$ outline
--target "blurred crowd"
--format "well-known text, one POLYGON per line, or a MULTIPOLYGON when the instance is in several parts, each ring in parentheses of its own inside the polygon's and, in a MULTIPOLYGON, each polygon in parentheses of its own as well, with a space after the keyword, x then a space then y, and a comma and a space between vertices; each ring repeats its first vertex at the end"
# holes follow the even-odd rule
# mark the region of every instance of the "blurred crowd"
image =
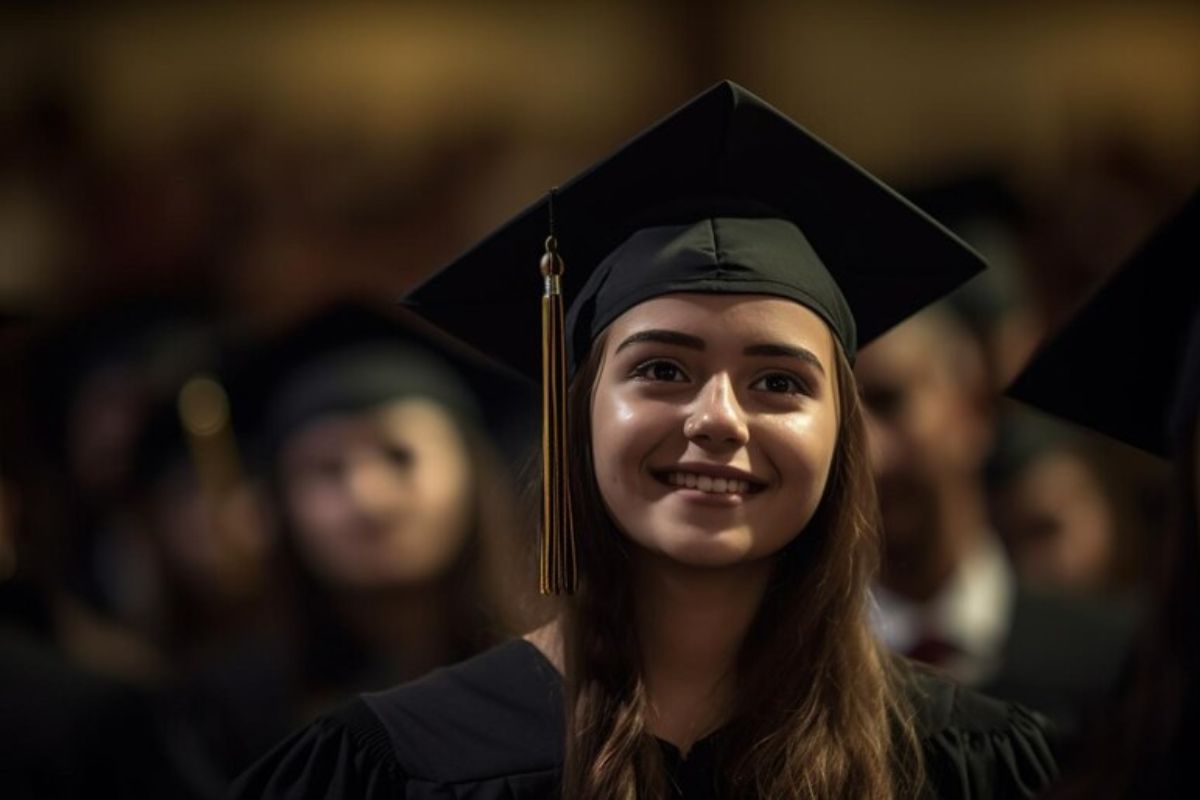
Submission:
MULTIPOLYGON (((533 595, 533 518, 525 476, 538 412, 536 392, 424 328, 396 307, 402 292, 511 209, 477 187, 547 180, 621 140, 551 146, 537 159, 500 129, 449 129, 414 156, 361 145, 352 130, 290 130, 244 106, 222 104, 152 147, 115 148, 100 139, 79 75, 56 62, 13 73, 0 132, 0 659, 0 738, 8 764, 32 764, 30 796, 68 795, 218 797, 229 780, 288 732, 359 691, 379 689, 465 657, 533 624, 545 613, 533 595)), ((1030 185, 1001 163, 977 163, 904 178, 906 194, 982 252, 993 268, 942 306, 906 323, 863 352, 856 368, 867 410, 886 535, 886 558, 873 603, 878 632, 895 649, 943 668, 962 681, 1031 705, 1078 732, 1120 676, 1169 509, 1164 465, 1139 452, 1035 414, 1003 398, 1003 390, 1046 334, 1194 186, 1195 166, 1163 161, 1118 123, 1089 137, 1053 179, 1030 185)), ((669 85, 634 109, 612 109, 612 124, 666 110, 693 93, 669 85)), ((712 75, 695 65, 679 83, 698 91, 712 75)), ((495 309, 498 326, 517 309, 495 309)))

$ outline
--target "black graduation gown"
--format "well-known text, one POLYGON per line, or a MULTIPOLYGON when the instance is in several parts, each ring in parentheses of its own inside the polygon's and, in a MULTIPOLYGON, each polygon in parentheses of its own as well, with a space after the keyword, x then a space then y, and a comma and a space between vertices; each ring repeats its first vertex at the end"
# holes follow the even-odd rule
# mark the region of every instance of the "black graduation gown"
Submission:
POLYGON ((153 712, 153 698, 145 690, 78 667, 46 643, 0 623, 0 796, 8 800, 28 800, 114 797, 123 798, 188 798, 193 796, 166 747, 153 712))
MULTIPOLYGON (((516 639, 465 662, 388 691, 364 695, 284 741, 235 783, 233 797, 297 800, 321 798, 523 800, 557 797, 561 776, 563 728, 563 686, 558 672, 532 644, 516 639)), ((943 798, 1002 798, 1035 796, 1057 774, 1043 719, 1021 707, 995 701, 922 673, 913 686, 932 797, 943 798)), ((686 760, 664 742, 664 759, 680 798, 712 798, 713 772, 721 732, 695 745, 686 760)))
POLYGON ((1017 583, 1010 628, 996 673, 976 688, 987 695, 1025 705, 1049 717, 1062 740, 1073 745, 1102 714, 1119 681, 1130 651, 1138 619, 1137 608, 1127 601, 1103 598, 1077 596, 1034 588, 1017 583))

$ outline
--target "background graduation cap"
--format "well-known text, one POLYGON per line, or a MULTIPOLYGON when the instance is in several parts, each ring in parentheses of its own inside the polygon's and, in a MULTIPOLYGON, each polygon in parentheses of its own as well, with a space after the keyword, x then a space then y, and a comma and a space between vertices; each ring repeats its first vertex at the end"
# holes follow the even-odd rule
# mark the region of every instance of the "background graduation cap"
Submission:
POLYGON ((545 595, 574 591, 575 575, 566 415, 566 386, 569 369, 580 362, 598 331, 618 314, 641 301, 670 292, 692 291, 776 294, 794 299, 823 316, 851 359, 858 343, 870 340, 982 269, 983 261, 956 237, 900 196, 746 90, 723 81, 511 221, 413 291, 406 300, 421 315, 478 350, 543 383, 543 478, 541 590, 545 595), (540 318, 533 308, 544 287, 540 318), (564 304, 572 305, 564 324, 564 304))
MULTIPOLYGON (((856 320, 858 344, 864 344, 984 268, 983 260, 947 230, 902 197, 760 99, 734 83, 722 81, 553 193, 553 224, 565 270, 562 290, 567 304, 575 302, 594 269, 637 230, 648 227, 648 215, 696 197, 749 202, 796 224, 844 295, 856 320)), ((484 353, 537 380, 540 376, 540 329, 536 306, 543 282, 537 268, 550 227, 551 197, 538 201, 410 293, 405 302, 425 318, 484 353)), ((568 330, 568 342, 580 339, 568 330)))
POLYGON ((535 423, 534 386, 513 371, 480 357, 401 308, 385 309, 361 303, 339 302, 315 313, 249 351, 233 371, 234 418, 239 431, 251 432, 257 462, 269 461, 282 439, 305 422, 327 413, 352 412, 403 396, 426 396, 449 408, 459 420, 486 432, 512 463, 524 459, 535 423))
POLYGON ((1195 323, 1200 305, 1200 194, 1198 190, 1172 219, 1157 231, 1081 308, 1071 320, 1038 351, 1007 392, 1009 396, 1152 453, 1168 457, 1176 451, 1184 424, 1195 416, 1200 389, 1200 334, 1195 323), (1174 402, 1177 409, 1174 436, 1167 423, 1174 402))

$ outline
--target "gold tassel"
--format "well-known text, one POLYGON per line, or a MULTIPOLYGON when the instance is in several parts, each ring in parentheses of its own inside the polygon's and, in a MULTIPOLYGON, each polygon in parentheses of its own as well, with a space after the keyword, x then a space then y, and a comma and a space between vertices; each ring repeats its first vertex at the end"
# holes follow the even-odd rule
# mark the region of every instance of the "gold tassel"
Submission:
POLYGON ((567 440, 567 386, 564 312, 561 282, 564 266, 558 253, 556 240, 552 232, 546 241, 540 268, 544 281, 544 293, 542 301, 543 431, 543 493, 539 580, 539 589, 542 595, 571 594, 576 588, 576 558, 570 499, 567 440))

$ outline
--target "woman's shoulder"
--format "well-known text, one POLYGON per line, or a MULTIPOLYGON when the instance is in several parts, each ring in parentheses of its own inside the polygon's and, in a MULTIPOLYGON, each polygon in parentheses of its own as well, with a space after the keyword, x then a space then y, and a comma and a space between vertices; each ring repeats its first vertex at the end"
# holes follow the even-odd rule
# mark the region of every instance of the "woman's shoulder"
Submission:
POLYGON ((562 754, 562 686, 555 669, 526 641, 511 641, 467 661, 435 671, 421 679, 381 692, 363 695, 284 741, 237 781, 235 797, 300 798, 423 796, 436 796, 447 787, 469 788, 478 796, 545 797, 547 787, 557 786, 562 754))
POLYGON ((1034 797, 1041 793, 1058 775, 1055 734, 1047 718, 1018 704, 995 699, 961 686, 934 672, 912 666, 905 681, 908 694, 915 713, 915 726, 924 751, 927 777, 938 798, 1034 797))

